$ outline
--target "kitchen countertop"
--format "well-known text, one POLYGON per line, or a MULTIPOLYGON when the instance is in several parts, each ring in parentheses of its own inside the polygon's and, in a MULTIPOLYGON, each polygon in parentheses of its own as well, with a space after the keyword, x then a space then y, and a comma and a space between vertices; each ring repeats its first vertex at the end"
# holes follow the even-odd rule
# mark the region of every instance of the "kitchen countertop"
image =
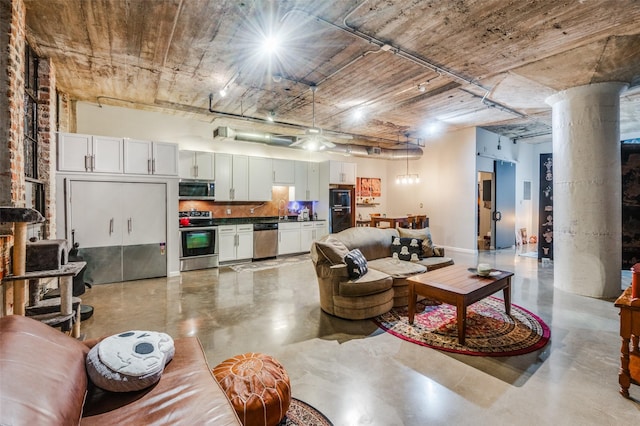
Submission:
POLYGON ((213 218, 213 225, 227 225, 255 223, 288 223, 315 222, 319 222, 326 221, 326 219, 322 219, 305 221, 298 221, 297 216, 288 216, 288 219, 280 219, 276 216, 270 217, 252 217, 230 218, 213 218))

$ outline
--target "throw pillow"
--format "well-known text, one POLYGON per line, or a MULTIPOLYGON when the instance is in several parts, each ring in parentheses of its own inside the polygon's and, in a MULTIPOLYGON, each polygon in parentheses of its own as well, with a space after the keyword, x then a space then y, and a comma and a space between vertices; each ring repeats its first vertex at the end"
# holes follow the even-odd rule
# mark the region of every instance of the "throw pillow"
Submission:
POLYGON ((349 249, 341 241, 331 237, 329 237, 324 240, 316 241, 316 248, 323 256, 327 258, 332 265, 335 265, 344 263, 344 257, 349 253, 349 249))
POLYGON ((91 349, 86 359, 86 364, 88 376, 95 385, 103 389, 114 392, 126 392, 142 390, 158 382, 166 364, 172 359, 175 352, 173 340, 168 334, 158 332, 134 330, 107 337, 91 349))
POLYGON ((393 236, 392 239, 392 243, 391 247, 392 251, 392 257, 395 259, 417 262, 421 258, 422 250, 422 240, 415 238, 402 238, 393 236))
POLYGON ((398 228, 398 230, 400 237, 422 239, 422 253, 421 257, 430 257, 434 256, 434 248, 430 231, 428 227, 427 228, 415 229, 402 228, 398 228))
POLYGON ((348 273, 350 279, 355 279, 359 278, 364 275, 368 272, 368 267, 366 259, 359 249, 353 249, 345 256, 344 260, 347 265, 347 269, 348 273))

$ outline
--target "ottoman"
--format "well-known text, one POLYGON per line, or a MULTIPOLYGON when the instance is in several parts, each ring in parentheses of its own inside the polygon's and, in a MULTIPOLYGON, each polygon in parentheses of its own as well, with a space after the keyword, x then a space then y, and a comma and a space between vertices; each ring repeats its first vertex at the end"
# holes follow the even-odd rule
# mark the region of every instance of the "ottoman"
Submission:
POLYGON ((228 359, 213 368, 212 372, 227 395, 244 426, 276 426, 285 416, 291 401, 291 391, 289 377, 282 365, 272 357, 261 353, 245 353, 228 359))

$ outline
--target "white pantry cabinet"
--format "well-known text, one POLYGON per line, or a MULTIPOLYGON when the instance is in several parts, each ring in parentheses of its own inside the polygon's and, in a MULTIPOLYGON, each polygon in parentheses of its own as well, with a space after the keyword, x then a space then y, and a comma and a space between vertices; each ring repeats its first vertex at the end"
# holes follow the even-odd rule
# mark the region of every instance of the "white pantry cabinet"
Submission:
POLYGON ((329 161, 329 172, 330 184, 343 184, 356 185, 356 164, 352 163, 335 161, 329 161))
POLYGON ((207 152, 184 150, 179 150, 179 177, 185 179, 191 179, 214 180, 214 152, 207 152))
POLYGON ((129 174, 178 176, 178 144, 132 139, 124 138, 124 171, 129 174))
POLYGON ((57 149, 58 159, 58 171, 113 173, 123 173, 123 139, 119 138, 70 133, 58 133, 58 145, 57 149))
POLYGON ((273 161, 271 158, 255 157, 249 157, 249 192, 248 201, 272 201, 272 165, 273 161))
POLYGON ((215 155, 215 179, 216 201, 249 201, 249 167, 248 156, 217 153, 215 155))

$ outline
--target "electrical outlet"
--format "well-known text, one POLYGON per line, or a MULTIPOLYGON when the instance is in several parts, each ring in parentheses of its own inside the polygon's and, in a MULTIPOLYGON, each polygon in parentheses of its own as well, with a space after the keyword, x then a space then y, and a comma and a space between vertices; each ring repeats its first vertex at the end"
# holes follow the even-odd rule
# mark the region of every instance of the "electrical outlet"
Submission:
POLYGON ((419 206, 420 209, 424 208, 423 207, 423 203, 420 203, 419 206))
POLYGON ((231 213, 231 209, 229 208, 227 208, 226 213, 228 215, 232 214, 231 213))
POLYGON ((251 208, 250 211, 251 214, 254 214, 254 208, 251 208))

